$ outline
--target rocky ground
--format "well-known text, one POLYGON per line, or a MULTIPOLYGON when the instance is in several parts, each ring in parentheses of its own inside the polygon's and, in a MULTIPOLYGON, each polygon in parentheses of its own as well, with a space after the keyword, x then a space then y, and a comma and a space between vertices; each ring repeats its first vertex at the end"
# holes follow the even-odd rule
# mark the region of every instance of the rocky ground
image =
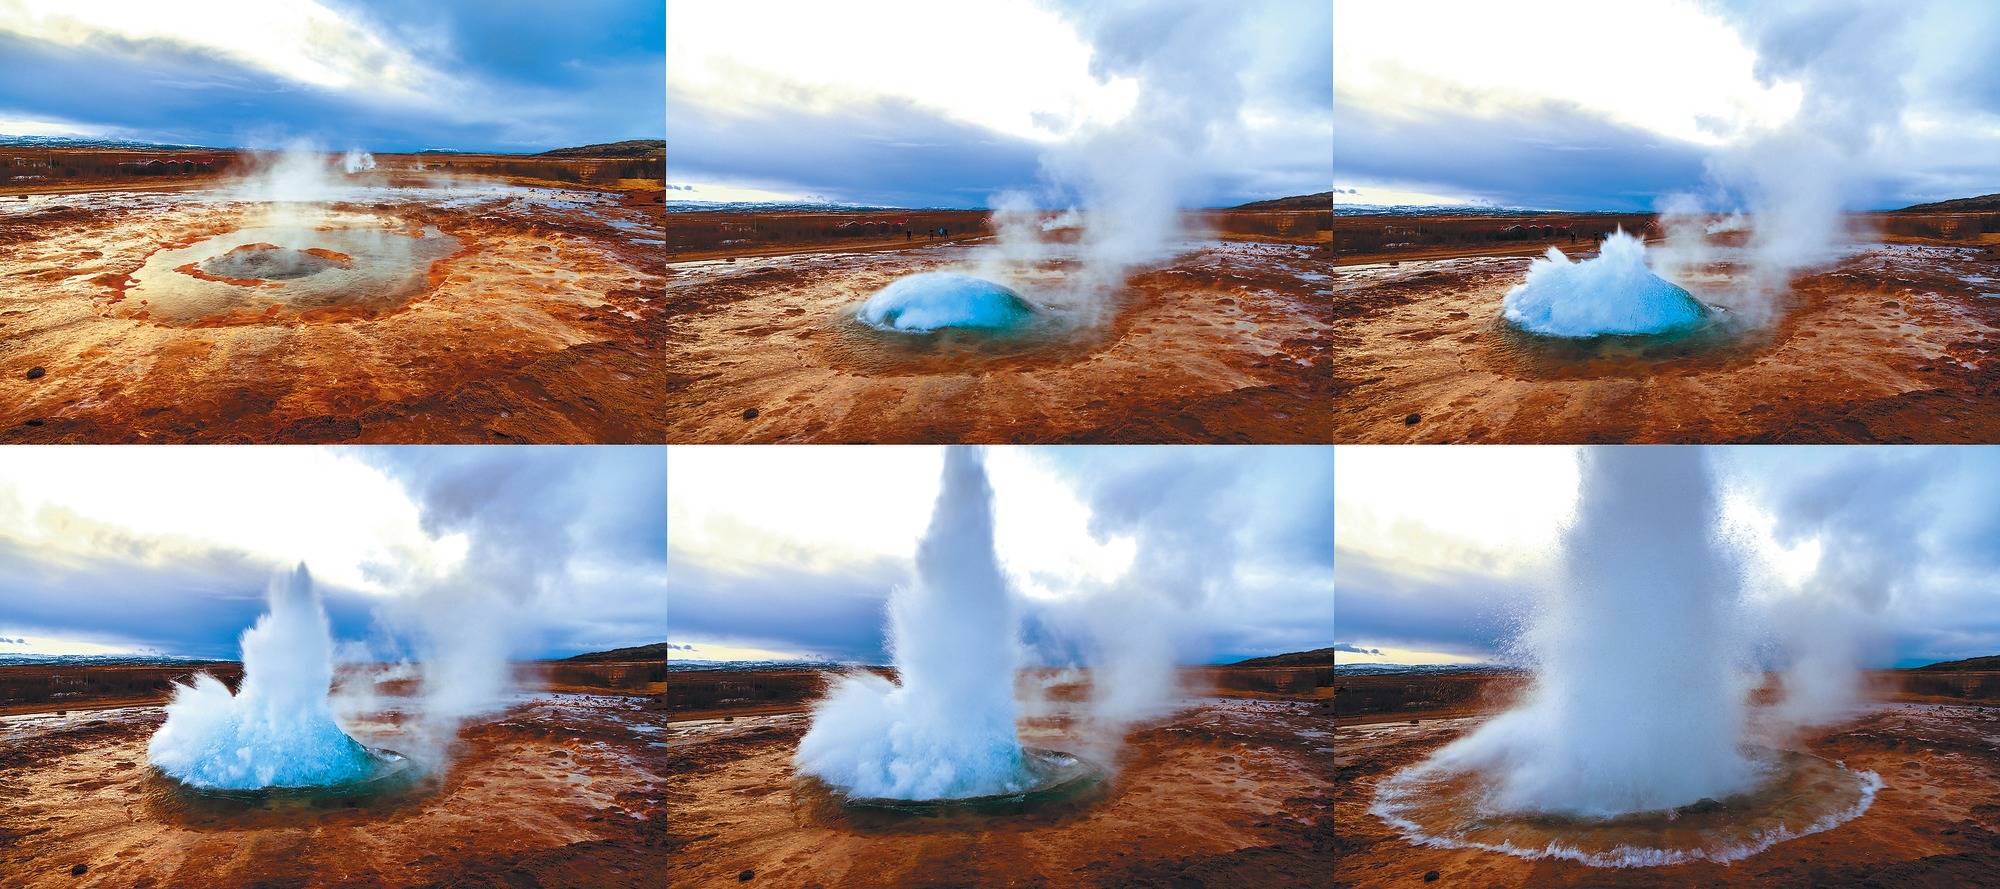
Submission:
MULTIPOLYGON (((664 440, 661 354, 665 331, 659 298, 664 223, 657 193, 554 188, 476 181, 391 181, 346 190, 322 209, 379 220, 388 229, 427 227, 455 239, 454 251, 429 263, 415 293, 388 301, 357 299, 355 310, 218 312, 207 318, 168 317, 143 303, 150 285, 135 278, 155 255, 257 224, 266 208, 221 185, 177 190, 17 195, 0 202, 0 442, 650 442, 664 440)), ((243 289, 261 301, 281 292, 283 281, 243 289)), ((188 272, 148 269, 143 275, 160 278, 188 272)))

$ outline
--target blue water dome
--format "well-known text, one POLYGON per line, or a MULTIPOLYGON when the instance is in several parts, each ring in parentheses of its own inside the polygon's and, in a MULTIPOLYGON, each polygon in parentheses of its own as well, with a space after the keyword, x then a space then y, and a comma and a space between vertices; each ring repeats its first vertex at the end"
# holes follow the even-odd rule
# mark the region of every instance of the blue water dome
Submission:
POLYGON ((1607 335, 1660 335, 1688 331, 1704 323, 1711 311, 1684 289, 1654 274, 1648 264, 1643 242, 1621 230, 1606 238, 1598 257, 1576 263, 1552 246, 1544 258, 1533 261, 1524 282, 1510 290, 1503 299, 1503 315, 1507 321, 1523 329, 1546 336, 1584 338, 1607 335))
POLYGON ((928 332, 945 329, 964 329, 998 331, 1019 328, 1035 318, 1039 310, 1009 287, 976 276, 954 272, 930 272, 900 278, 873 294, 859 311, 859 320, 877 329, 904 332, 928 332))

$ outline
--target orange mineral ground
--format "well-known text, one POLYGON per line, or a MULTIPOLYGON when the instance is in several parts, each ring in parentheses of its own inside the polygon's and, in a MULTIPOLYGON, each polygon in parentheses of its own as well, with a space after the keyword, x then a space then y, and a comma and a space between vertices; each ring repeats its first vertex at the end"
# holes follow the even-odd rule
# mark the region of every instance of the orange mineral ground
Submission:
POLYGON ((663 440, 662 206, 656 186, 563 187, 543 180, 384 172, 342 178, 323 201, 278 203, 255 198, 253 184, 223 178, 147 190, 71 190, 0 197, 0 442, 657 442, 663 440))
MULTIPOLYGON (((503 712, 470 721, 445 752, 446 765, 406 788, 392 792, 250 803, 193 796, 146 764, 146 743, 165 718, 159 704, 110 697, 30 707, 0 717, 0 884, 12 887, 331 886, 442 886, 659 887, 665 840, 664 776, 668 768, 662 709, 641 694, 577 690, 576 667, 558 667, 550 678, 556 690, 525 693, 503 712)), ((393 692, 378 699, 379 709, 347 719, 349 732, 370 746, 417 751, 402 702, 393 692)), ((132 687, 153 685, 146 676, 132 687)))
MULTIPOLYGON (((1173 260, 1141 270, 1095 299, 1096 322, 1068 327, 1059 335, 1011 341, 884 333, 857 322, 855 311, 874 292, 905 275, 965 267, 993 243, 971 219, 894 219, 884 223, 845 219, 840 224, 944 223, 951 235, 932 239, 877 233, 818 239, 797 220, 750 214, 669 214, 669 242, 682 246, 666 272, 669 319, 667 412, 676 442, 1201 442, 1322 443, 1331 440, 1327 409, 1335 362, 1325 232, 1283 213, 1286 235, 1239 234, 1254 222, 1218 210, 1206 224, 1219 236, 1192 241, 1173 260), (712 229, 742 232, 738 240, 720 240, 712 229), (756 241, 759 234, 798 241, 756 241)), ((1074 261, 1057 261, 1022 287, 1031 302, 1079 271, 1074 261)))
MULTIPOLYGON (((1856 220, 1857 239, 1834 265, 1804 273, 1768 302, 1769 318, 1704 342, 1590 344, 1526 335, 1500 320, 1502 300, 1542 250, 1554 245, 1576 259, 1596 255, 1596 237, 1616 226, 1646 233, 1647 217, 1537 217, 1552 235, 1501 220, 1412 217, 1343 217, 1336 233, 1337 257, 1333 277, 1335 377, 1327 404, 1332 440, 1345 443, 1882 442, 1994 441, 2000 430, 2000 356, 1990 344, 2000 327, 2000 234, 1950 238, 1892 233, 1930 219, 1856 220)), ((1742 236, 1715 238, 1719 259, 1690 284, 1697 296, 1742 287, 1742 236)))
POLYGON ((810 722, 799 676, 740 674, 689 677, 688 710, 677 706, 669 726, 670 762, 667 884, 679 888, 744 885, 787 887, 1075 886, 1080 887, 1251 887, 1320 885, 1331 871, 1331 707, 1309 690, 1283 694, 1220 690, 1228 678, 1191 697, 1171 716, 1138 726, 1116 746, 1093 739, 1080 722, 1074 696, 1056 688, 1045 706, 1021 722, 1023 744, 1112 759, 1115 774, 1101 795, 1050 809, 1011 814, 884 818, 851 815, 797 778, 790 760, 810 722), (720 707, 707 691, 719 686, 734 689, 738 702, 720 707))
POLYGON ((1364 889, 1427 884, 1491 887, 1866 886, 1950 887, 1992 884, 2000 875, 2000 711, 1990 699, 1994 676, 1916 677, 1900 671, 1875 677, 1879 699, 1856 717, 1787 742, 1795 749, 1879 775, 1883 785, 1864 814, 1829 829, 1783 842, 1731 864, 1700 861, 1661 867, 1593 867, 1560 858, 1527 858, 1486 850, 1419 845, 1372 812, 1380 783, 1474 728, 1521 692, 1523 676, 1474 671, 1448 676, 1339 676, 1337 693, 1336 886, 1364 889))

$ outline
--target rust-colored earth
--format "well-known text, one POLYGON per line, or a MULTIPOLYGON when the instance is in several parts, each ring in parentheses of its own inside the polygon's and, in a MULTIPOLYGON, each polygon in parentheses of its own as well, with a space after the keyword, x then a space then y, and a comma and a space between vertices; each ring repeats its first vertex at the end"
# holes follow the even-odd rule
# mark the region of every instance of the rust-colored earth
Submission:
MULTIPOLYGON (((662 211, 657 192, 635 185, 558 188, 491 177, 444 180, 385 173, 352 178, 357 188, 312 211, 366 220, 369 227, 413 237, 429 232, 457 249, 424 262, 408 292, 392 299, 291 305, 284 300, 312 279, 280 281, 207 274, 192 263, 138 280, 150 257, 265 223, 267 207, 242 197, 231 179, 203 187, 13 195, 0 208, 0 442, 656 442, 665 439, 661 353, 665 322, 660 306, 662 211), (242 290, 241 304, 197 317, 171 316, 146 296, 172 278, 242 290)), ((300 243, 298 250, 345 274, 367 271, 348 250, 300 243)))
MULTIPOLYGON (((692 244, 668 269, 667 415, 675 442, 1319 442, 1332 440, 1326 409, 1334 372, 1325 236, 1307 221, 1287 235, 1222 234, 1223 239, 1201 241, 1162 267, 1147 269, 1102 295, 1100 321, 1044 337, 1010 341, 883 333, 856 322, 854 312, 872 293, 901 276, 962 266, 992 241, 954 228, 948 240, 862 232, 850 238, 790 243, 692 244)), ((736 214, 747 238, 758 214, 736 214)))
MULTIPOLYGON (((1316 695, 1215 691, 1190 697, 1175 715, 1135 728, 1116 749, 1114 777, 1100 796, 1054 809, 1014 815, 962 815, 888 820, 850 816, 796 779, 790 760, 810 720, 802 701, 779 702, 796 683, 787 676, 759 700, 755 691, 732 707, 705 706, 696 717, 683 717, 677 708, 669 727, 671 748, 667 885, 677 887, 737 886, 810 887, 1066 886, 1087 887, 1260 887, 1321 885, 1331 871, 1332 709, 1316 695)), ((1065 693, 1020 722, 1022 743, 1101 757, 1111 748, 1084 735, 1065 693)), ((761 688, 752 676, 739 689, 761 688)))
MULTIPOLYGON (((646 696, 565 691, 527 694, 503 713, 467 724, 450 750, 449 765, 401 792, 255 805, 191 796, 147 766, 145 743, 165 718, 159 706, 104 700, 0 718, 0 885, 26 887, 324 886, 329 887, 425 886, 658 887, 665 850, 663 709, 646 696)), ((358 739, 373 746, 409 749, 398 719, 385 713, 348 726, 358 739)))
MULTIPOLYGON (((1441 241, 1342 253, 1333 272, 1335 378, 1327 405, 1333 440, 1345 443, 1854 442, 1988 442, 2000 439, 2000 359, 1993 346, 2000 327, 2000 233, 1945 238, 1892 234, 1865 241, 1837 265, 1795 279, 1770 320, 1712 340, 1603 348, 1526 335, 1505 325, 1498 316, 1504 293, 1521 281, 1534 254, 1553 244, 1575 258, 1595 255, 1594 226, 1608 228, 1618 219, 1555 219, 1558 234, 1502 242, 1467 220, 1400 219, 1374 223, 1411 237, 1417 226, 1435 222, 1441 241)), ((1724 266, 1706 283, 1723 287, 1731 271, 1724 266)), ((1926 219, 1898 219, 1880 225, 1907 227, 1926 219)), ((1343 219, 1343 226, 1364 226, 1368 220, 1343 219)))
POLYGON ((1521 688, 1520 676, 1473 672, 1449 676, 1340 677, 1341 708, 1337 732, 1336 853, 1338 864, 1334 885, 1356 889, 1396 886, 1575 887, 1954 887, 1992 884, 2000 878, 2000 743, 2000 708, 1989 699, 1955 694, 1980 685, 1966 677, 1875 677, 1877 689, 1893 688, 1901 679, 1908 690, 1888 693, 1857 718, 1798 739, 1798 749, 1880 775, 1885 784, 1864 814, 1823 832, 1785 841, 1733 864, 1698 862, 1663 867, 1599 868, 1555 858, 1530 859, 1484 850, 1418 846, 1370 811, 1380 782, 1464 734, 1504 707, 1521 688))

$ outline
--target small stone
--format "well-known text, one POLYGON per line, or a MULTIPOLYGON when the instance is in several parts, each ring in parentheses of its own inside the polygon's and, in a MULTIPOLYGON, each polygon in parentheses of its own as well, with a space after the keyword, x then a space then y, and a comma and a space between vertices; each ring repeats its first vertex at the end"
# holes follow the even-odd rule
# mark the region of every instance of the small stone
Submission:
POLYGON ((738 878, 739 882, 748 882, 755 878, 754 870, 746 869, 739 873, 738 878))
POLYGON ((25 425, 31 427, 39 427, 44 425, 45 421, 39 418, 26 420, 25 425))
POLYGON ((1434 869, 1426 872, 1423 876, 1423 880, 1426 882, 1436 882, 1440 877, 1440 873, 1434 869))
POLYGON ((76 863, 70 870, 71 876, 83 876, 88 870, 88 865, 84 863, 76 863))
POLYGON ((759 410, 756 408, 748 408, 743 411, 742 416, 743 420, 753 420, 759 416, 759 410))
POLYGON ((39 379, 45 375, 46 371, 44 367, 36 366, 27 371, 26 378, 30 380, 39 379))
POLYGON ((1403 421, 1406 426, 1414 426, 1421 422, 1421 415, 1418 413, 1410 413, 1405 417, 1403 421))

